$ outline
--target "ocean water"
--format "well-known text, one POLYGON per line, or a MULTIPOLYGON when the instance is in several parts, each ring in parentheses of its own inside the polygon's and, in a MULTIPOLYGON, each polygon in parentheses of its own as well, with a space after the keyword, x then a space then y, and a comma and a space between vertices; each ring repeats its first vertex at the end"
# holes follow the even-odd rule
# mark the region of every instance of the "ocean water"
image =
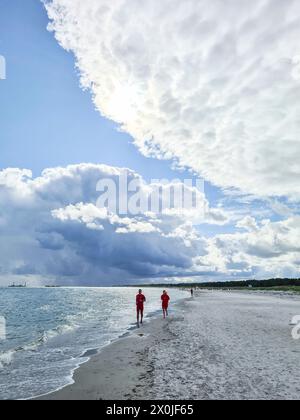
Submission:
MULTIPOLYGON (((24 289, 0 289, 0 319, 6 323, 6 338, 0 336, 0 399, 25 399, 51 392, 72 382, 72 376, 75 369, 99 349, 125 333, 135 327, 136 314, 135 309, 135 297, 137 290, 132 288, 28 288, 24 289)), ((143 289, 147 299, 145 309, 146 321, 157 314, 161 307, 160 300, 161 290, 150 288, 143 289)), ((178 290, 172 290, 170 296, 173 304, 188 296, 187 292, 178 290)), ((171 305, 171 311, 176 310, 176 306, 171 305)))

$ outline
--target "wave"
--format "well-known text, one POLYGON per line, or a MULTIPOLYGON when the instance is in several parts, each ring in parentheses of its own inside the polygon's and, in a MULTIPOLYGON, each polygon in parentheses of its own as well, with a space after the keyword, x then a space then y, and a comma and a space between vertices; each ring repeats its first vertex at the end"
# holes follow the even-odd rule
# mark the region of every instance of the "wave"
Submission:
POLYGON ((37 351, 39 347, 48 342, 52 339, 58 336, 69 333, 74 332, 79 326, 75 324, 72 325, 66 324, 59 326, 55 328, 44 332, 41 337, 34 342, 9 350, 0 354, 0 369, 3 369, 8 366, 13 362, 13 358, 16 353, 23 352, 33 352, 37 351))
POLYGON ((55 328, 44 332, 43 335, 39 341, 41 343, 46 343, 50 340, 58 336, 76 331, 79 327, 79 325, 75 324, 72 325, 68 324, 63 324, 65 325, 61 325, 55 328))
POLYGON ((47 312, 47 311, 51 310, 51 306, 49 305, 44 305, 39 308, 38 309, 38 310, 47 312))
POLYGON ((7 365, 8 366, 12 363, 13 359, 13 357, 16 352, 15 350, 9 350, 9 351, 2 353, 0 353, 0 369, 4 369, 7 365))

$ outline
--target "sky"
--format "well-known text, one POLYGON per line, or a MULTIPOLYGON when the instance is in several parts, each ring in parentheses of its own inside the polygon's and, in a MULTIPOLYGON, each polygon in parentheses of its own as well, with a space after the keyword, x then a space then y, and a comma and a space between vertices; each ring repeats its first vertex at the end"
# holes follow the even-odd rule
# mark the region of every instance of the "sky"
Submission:
POLYGON ((0 81, 0 232, 0 284, 25 280, 34 285, 49 283, 97 285, 117 284, 143 281, 204 281, 248 278, 299 277, 300 255, 299 177, 300 135, 300 59, 299 40, 300 6, 296 0, 255 0, 245 9, 238 0, 231 0, 225 4, 219 0, 190 0, 184 4, 180 0, 146 1, 128 0, 56 0, 44 2, 37 0, 0 0, 0 55, 6 59, 7 78, 0 81), (119 184, 119 177, 125 175, 137 183, 144 197, 153 186, 151 180, 198 179, 205 180, 205 194, 200 196, 202 214, 171 212, 160 214, 119 215, 98 208, 96 186, 98 181, 110 179, 119 184))
POLYGON ((1 84, 1 148, 0 165, 3 169, 8 166, 29 168, 38 176, 44 168, 85 162, 109 164, 115 166, 132 167, 150 180, 155 172, 160 178, 174 176, 169 164, 153 159, 145 159, 132 144, 132 139, 128 134, 118 132, 116 123, 100 116, 91 100, 91 92, 80 90, 78 71, 76 71, 73 54, 63 50, 55 40, 53 34, 47 31, 48 19, 45 8, 39 0, 16 1, 1 0, 0 27, 1 31, 0 46, 1 53, 7 60, 7 80, 1 84))

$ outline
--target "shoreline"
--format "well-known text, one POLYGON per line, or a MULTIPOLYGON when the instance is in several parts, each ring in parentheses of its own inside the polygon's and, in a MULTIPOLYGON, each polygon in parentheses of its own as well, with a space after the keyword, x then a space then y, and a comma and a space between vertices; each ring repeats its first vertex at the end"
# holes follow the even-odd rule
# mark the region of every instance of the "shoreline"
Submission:
POLYGON ((195 294, 194 299, 185 299, 178 303, 176 312, 166 320, 156 317, 139 329, 103 348, 99 353, 77 369, 74 375, 74 383, 56 392, 37 398, 41 400, 282 400, 300 400, 300 371, 299 367, 300 353, 299 341, 293 339, 290 319, 299 313, 300 301, 299 297, 233 292, 207 291, 195 294))
POLYGON ((144 399, 146 395, 152 387, 153 378, 152 374, 154 369, 148 358, 148 354, 151 348, 162 340, 170 339, 171 335, 168 329, 169 324, 176 318, 176 315, 172 315, 166 320, 155 318, 140 328, 112 342, 106 346, 100 349, 98 353, 82 364, 74 371, 72 379, 73 383, 58 390, 45 395, 34 398, 32 400, 121 400, 144 399))
POLYGON ((179 300, 173 304, 173 313, 164 321, 160 315, 160 311, 149 314, 144 321, 144 325, 139 328, 135 327, 130 327, 123 333, 119 337, 112 340, 104 346, 98 349, 87 350, 81 357, 90 351, 95 351, 96 353, 85 356, 89 359, 84 361, 75 368, 70 375, 70 383, 46 394, 35 396, 28 400, 94 400, 119 399, 123 400, 130 399, 136 399, 139 394, 136 390, 137 388, 141 389, 140 380, 135 380, 138 376, 151 387, 151 373, 153 370, 151 364, 147 362, 147 354, 150 348, 160 341, 172 336, 167 328, 171 322, 177 319, 183 305, 190 298, 186 297, 179 300), (119 376, 114 379, 114 373, 111 377, 111 372, 118 372, 119 376), (120 380, 120 372, 124 373, 124 381, 120 380), (119 356, 122 352, 127 354, 121 357, 119 356), (119 392, 115 388, 121 388, 119 392), (132 391, 128 390, 131 385, 132 391), (134 375, 129 374, 134 371, 134 375))

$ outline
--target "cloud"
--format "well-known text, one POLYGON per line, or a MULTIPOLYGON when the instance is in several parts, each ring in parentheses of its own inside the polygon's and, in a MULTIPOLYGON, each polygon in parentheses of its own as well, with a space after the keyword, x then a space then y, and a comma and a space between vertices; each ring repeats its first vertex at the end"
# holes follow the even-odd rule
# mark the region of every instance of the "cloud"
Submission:
MULTIPOLYGON (((99 207, 99 192, 96 188, 100 181, 112 181, 120 192, 120 179, 126 175, 128 186, 132 180, 139 186, 141 199, 152 191, 153 185, 147 183, 137 174, 129 169, 115 168, 103 165, 82 164, 59 168, 50 168, 34 179, 29 170, 7 169, 0 172, 0 247, 0 284, 6 284, 10 280, 24 279, 35 284, 51 282, 81 285, 102 285, 130 283, 138 280, 153 281, 173 278, 177 281, 184 279, 207 280, 217 278, 224 278, 275 275, 299 275, 300 247, 300 216, 294 214, 282 221, 272 222, 267 219, 257 221, 252 217, 244 217, 237 222, 238 230, 231 234, 221 234, 207 238, 202 231, 203 224, 194 226, 195 214, 191 211, 181 212, 171 208, 159 213, 148 211, 137 214, 113 212, 107 207, 99 207)), ((211 208, 202 194, 204 222, 218 224, 227 220, 224 210, 211 208)), ((167 188, 163 183, 161 189, 167 188)))
POLYGON ((259 230, 258 229, 258 228, 255 218, 254 218, 250 216, 247 216, 241 220, 239 220, 236 226, 238 228, 247 230, 250 232, 259 230))
POLYGON ((300 216, 295 215, 285 220, 277 222, 272 222, 269 220, 264 220, 259 224, 252 217, 246 217, 236 225, 240 228, 246 229, 247 233, 238 233, 217 235, 213 238, 209 239, 208 254, 204 257, 204 261, 227 273, 231 272, 243 276, 255 276, 260 278, 269 277, 299 277, 300 271, 300 247, 299 243, 300 237, 300 216))
MULTIPOLYGON (((0 265, 3 278, 18 275, 78 284, 106 284, 128 282, 138 278, 149 278, 175 274, 180 275, 193 271, 193 259, 204 251, 204 244, 185 214, 170 209, 164 213, 142 212, 138 215, 113 213, 107 208, 98 208, 99 192, 97 188, 99 181, 110 182, 117 186, 116 191, 120 192, 120 179, 125 178, 129 186, 133 180, 140 190, 140 197, 146 197, 153 185, 147 184, 138 174, 127 169, 109 167, 104 165, 81 164, 66 167, 46 169, 40 177, 33 178, 30 171, 18 169, 7 169, 0 172, 0 195, 1 205, 0 242, 1 246, 0 265)), ((200 195, 203 202, 203 207, 211 222, 210 209, 205 197, 200 195)), ((161 184, 162 189, 167 187, 161 184)))
POLYGON ((46 6, 56 38, 64 48, 74 53, 81 76, 81 85, 92 90, 96 107, 105 116, 119 123, 124 130, 133 136, 135 143, 142 153, 160 158, 175 159, 179 165, 191 168, 219 187, 237 189, 243 193, 259 196, 284 196, 294 200, 300 200, 299 167, 300 143, 300 88, 299 67, 300 5, 298 0, 254 0, 246 4, 238 0, 191 0, 184 2, 180 0, 84 0, 51 0, 46 6))

